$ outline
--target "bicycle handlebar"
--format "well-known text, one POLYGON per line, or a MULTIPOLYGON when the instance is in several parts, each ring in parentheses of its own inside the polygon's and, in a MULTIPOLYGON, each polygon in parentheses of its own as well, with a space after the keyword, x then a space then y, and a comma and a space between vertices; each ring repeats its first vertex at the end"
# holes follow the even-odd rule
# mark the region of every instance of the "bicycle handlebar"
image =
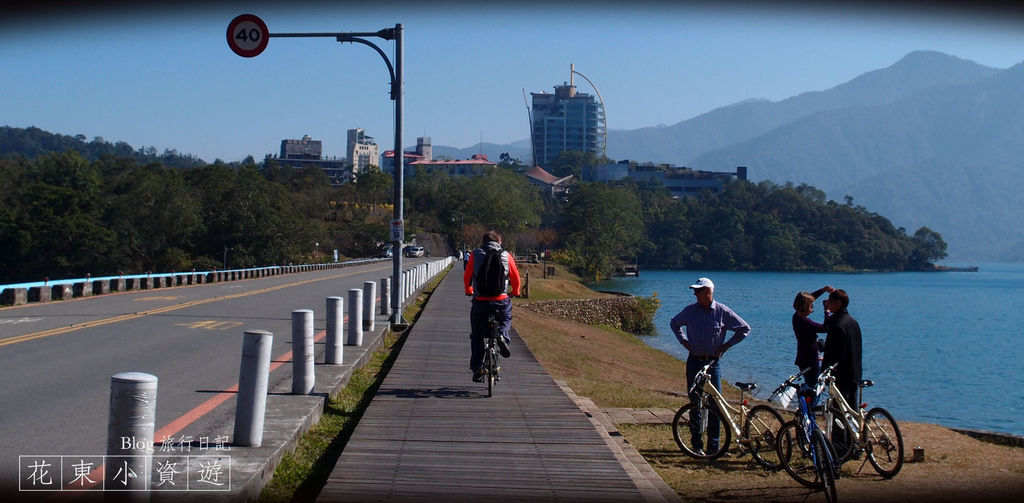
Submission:
POLYGON ((821 370, 819 374, 819 380, 822 381, 831 378, 834 371, 838 364, 839 363, 833 363, 821 370))
POLYGON ((694 376, 693 384, 689 390, 689 394, 693 394, 698 387, 707 377, 710 367, 720 360, 717 358, 713 358, 699 371, 694 376))

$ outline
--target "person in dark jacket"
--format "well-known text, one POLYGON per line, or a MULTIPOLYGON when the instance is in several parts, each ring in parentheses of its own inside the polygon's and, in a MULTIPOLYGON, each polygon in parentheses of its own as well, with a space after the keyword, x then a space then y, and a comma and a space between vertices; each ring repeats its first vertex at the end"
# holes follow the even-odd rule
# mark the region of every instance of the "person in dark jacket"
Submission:
POLYGON ((831 292, 825 303, 826 310, 832 314, 827 317, 824 325, 827 333, 822 363, 824 367, 834 363, 838 365, 834 372, 837 386, 849 405, 857 407, 858 382, 862 377, 862 339, 861 332, 858 322, 848 313, 849 297, 843 289, 837 289, 831 292))
POLYGON ((815 387, 817 383, 817 378, 820 371, 818 334, 827 333, 824 324, 818 323, 808 318, 812 312, 815 300, 826 292, 832 292, 834 288, 827 285, 813 293, 803 292, 798 293, 793 303, 794 311, 792 318, 792 324, 795 337, 797 341, 797 347, 795 363, 800 370, 808 369, 804 376, 805 383, 811 387, 815 387))

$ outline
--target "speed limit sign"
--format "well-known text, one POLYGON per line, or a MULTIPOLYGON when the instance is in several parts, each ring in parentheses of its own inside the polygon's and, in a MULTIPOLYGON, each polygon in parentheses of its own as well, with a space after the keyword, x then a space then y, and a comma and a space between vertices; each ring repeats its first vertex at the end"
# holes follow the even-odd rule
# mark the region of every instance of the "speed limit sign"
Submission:
POLYGON ((249 14, 242 14, 233 19, 229 24, 227 30, 227 42, 232 51, 240 56, 250 58, 259 55, 267 47, 269 36, 267 25, 257 16, 249 14))

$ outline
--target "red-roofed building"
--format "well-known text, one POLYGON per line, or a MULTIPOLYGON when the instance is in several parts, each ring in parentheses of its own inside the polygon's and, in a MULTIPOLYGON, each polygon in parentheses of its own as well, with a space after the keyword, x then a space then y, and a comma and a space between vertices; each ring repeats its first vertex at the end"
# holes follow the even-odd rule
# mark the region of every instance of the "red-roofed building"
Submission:
POLYGON ((489 169, 497 168, 497 164, 488 160, 486 154, 473 154, 470 159, 462 160, 423 160, 405 164, 414 172, 416 168, 424 168, 427 173, 442 171, 446 173, 450 176, 475 176, 483 174, 489 169))
POLYGON ((527 170, 524 174, 530 182, 548 190, 550 196, 554 196, 554 194, 561 192, 565 192, 573 176, 569 175, 564 177, 558 177, 535 165, 535 166, 527 170))
MULTIPOLYGON (((417 145, 413 151, 403 151, 403 163, 405 167, 405 174, 407 177, 410 173, 410 167, 411 163, 419 161, 428 161, 432 160, 432 151, 431 138, 427 137, 419 137, 417 140, 417 145)), ((393 174, 395 162, 394 159, 394 150, 386 150, 382 156, 380 165, 383 172, 393 174)))

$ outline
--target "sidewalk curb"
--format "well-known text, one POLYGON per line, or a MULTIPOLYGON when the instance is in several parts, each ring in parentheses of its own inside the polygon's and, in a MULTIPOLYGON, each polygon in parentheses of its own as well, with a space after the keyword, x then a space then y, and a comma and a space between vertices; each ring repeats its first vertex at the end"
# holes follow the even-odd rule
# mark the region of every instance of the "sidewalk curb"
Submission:
POLYGON ((601 435, 618 460, 634 480, 647 501, 654 503, 673 503, 682 501, 680 497, 657 473, 632 445, 622 435, 617 429, 607 414, 593 403, 589 398, 577 396, 569 386, 563 380, 555 380, 556 384, 568 395, 585 414, 601 435))

